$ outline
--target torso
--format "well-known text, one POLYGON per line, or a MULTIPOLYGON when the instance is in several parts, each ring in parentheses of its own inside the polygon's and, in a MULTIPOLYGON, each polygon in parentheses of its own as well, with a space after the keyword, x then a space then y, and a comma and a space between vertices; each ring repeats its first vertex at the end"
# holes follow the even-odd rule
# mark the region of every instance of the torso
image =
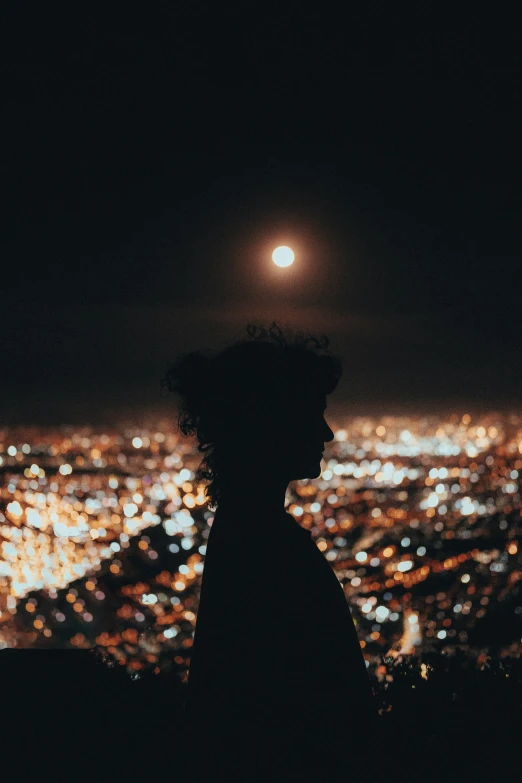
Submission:
POLYGON ((264 678, 262 691, 268 700, 271 683, 279 677, 269 668, 282 659, 291 661, 292 677, 279 681, 277 698, 297 698, 297 683, 301 682, 298 696, 314 693, 314 698, 364 701, 370 692, 366 670, 350 611, 342 588, 333 570, 315 544, 309 531, 299 525, 291 515, 283 510, 277 520, 267 522, 261 515, 226 519, 217 512, 209 535, 189 678, 189 691, 200 704, 205 702, 205 693, 215 687, 215 694, 245 694, 252 678, 264 678), (262 645, 266 645, 265 658, 259 658, 262 645), (234 648, 240 647, 242 653, 234 659, 234 648), (289 689, 286 696, 279 691, 289 689))

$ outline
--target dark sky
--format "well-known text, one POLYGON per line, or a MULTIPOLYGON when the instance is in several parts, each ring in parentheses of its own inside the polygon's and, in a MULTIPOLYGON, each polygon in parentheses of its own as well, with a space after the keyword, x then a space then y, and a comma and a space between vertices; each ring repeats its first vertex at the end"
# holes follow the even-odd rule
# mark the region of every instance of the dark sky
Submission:
POLYGON ((242 334, 248 320, 280 319, 330 336, 345 365, 336 401, 354 411, 430 410, 451 407, 501 408, 519 404, 521 383, 521 228, 522 48, 520 19, 497 11, 445 14, 438 4, 424 3, 401 15, 395 4, 349 12, 340 4, 258 3, 41 4, 20 2, 3 11, 1 50, 4 62, 2 178, 6 199, 3 207, 0 365, 1 423, 109 420, 118 413, 161 410, 159 379, 177 351, 215 344, 242 334), (278 243, 294 246, 298 260, 289 270, 276 270, 269 257, 278 243))

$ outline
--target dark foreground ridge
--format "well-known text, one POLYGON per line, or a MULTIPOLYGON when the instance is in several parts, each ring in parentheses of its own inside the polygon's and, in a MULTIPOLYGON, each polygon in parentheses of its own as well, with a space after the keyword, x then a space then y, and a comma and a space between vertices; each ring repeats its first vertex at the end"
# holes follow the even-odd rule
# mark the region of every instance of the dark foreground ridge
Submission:
MULTIPOLYGON (((219 726, 201 726, 199 735, 191 738, 185 735, 183 713, 184 687, 176 677, 148 672, 133 681, 122 666, 109 666, 90 650, 53 650, 7 649, 0 652, 0 671, 3 712, 2 747, 17 780, 58 780, 135 781, 169 779, 173 781, 193 781, 194 752, 205 753, 210 732, 219 737, 219 726)), ((517 764, 522 708, 522 658, 486 659, 480 664, 463 655, 446 656, 435 653, 422 658, 384 659, 378 679, 373 679, 373 699, 378 717, 376 735, 372 742, 373 758, 368 761, 384 783, 413 775, 418 780, 463 780, 504 779, 517 764)), ((351 767, 347 756, 347 777, 351 767)))

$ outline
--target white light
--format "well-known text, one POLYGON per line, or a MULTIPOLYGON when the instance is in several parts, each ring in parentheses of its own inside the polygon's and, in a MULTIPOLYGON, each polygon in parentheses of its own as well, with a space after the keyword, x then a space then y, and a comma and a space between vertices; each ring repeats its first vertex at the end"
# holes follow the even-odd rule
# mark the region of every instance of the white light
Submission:
POLYGON ((132 441, 132 445, 136 448, 141 448, 142 444, 142 439, 138 437, 134 437, 132 441))
POLYGON ((26 511, 27 524, 33 527, 40 528, 44 526, 44 524, 39 513, 35 509, 29 508, 26 511))
POLYGON ((440 639, 444 639, 446 636, 446 631, 444 630, 442 630, 437 633, 437 637, 440 639))
POLYGON ((12 515, 16 517, 21 516, 22 516, 23 512, 23 511, 18 501, 13 501, 7 505, 7 511, 12 515))
POLYGON ((280 267, 286 267, 290 266, 293 262, 295 257, 293 252, 290 247, 284 246, 280 246, 273 251, 272 258, 275 264, 280 267))
POLYGON ((397 567, 400 572, 405 572, 411 569, 413 565, 412 561, 404 561, 400 563, 399 563, 397 567))
POLYGON ((360 551, 362 552, 358 552, 355 556, 355 559, 359 562, 364 562, 367 558, 367 553, 363 551, 360 551))

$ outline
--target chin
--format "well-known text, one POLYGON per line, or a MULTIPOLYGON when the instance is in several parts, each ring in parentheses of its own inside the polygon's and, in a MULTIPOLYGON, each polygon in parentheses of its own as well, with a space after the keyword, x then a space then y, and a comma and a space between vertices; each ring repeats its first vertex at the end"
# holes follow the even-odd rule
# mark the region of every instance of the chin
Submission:
POLYGON ((297 470, 293 471, 293 476, 291 480, 315 479, 321 476, 321 467, 320 460, 314 464, 313 463, 307 466, 302 466, 302 468, 297 470))

